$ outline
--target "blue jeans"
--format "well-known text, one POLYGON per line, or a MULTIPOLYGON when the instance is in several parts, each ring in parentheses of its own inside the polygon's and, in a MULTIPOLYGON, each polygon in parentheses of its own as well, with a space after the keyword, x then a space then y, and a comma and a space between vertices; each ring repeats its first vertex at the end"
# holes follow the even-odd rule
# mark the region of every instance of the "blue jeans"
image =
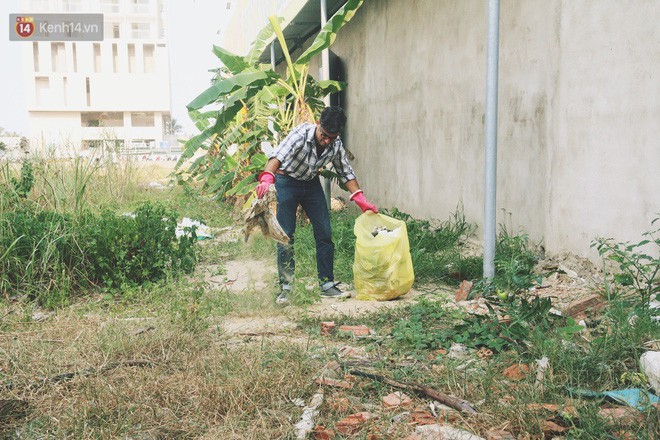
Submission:
POLYGON ((295 268, 294 249, 294 236, 296 225, 296 212, 299 205, 303 208, 312 225, 316 246, 316 257, 319 282, 323 285, 334 280, 333 268, 334 252, 334 245, 332 241, 329 212, 319 176, 308 182, 295 179, 287 175, 276 174, 277 206, 277 220, 290 239, 288 244, 277 243, 278 272, 280 285, 284 289, 292 289, 295 268))

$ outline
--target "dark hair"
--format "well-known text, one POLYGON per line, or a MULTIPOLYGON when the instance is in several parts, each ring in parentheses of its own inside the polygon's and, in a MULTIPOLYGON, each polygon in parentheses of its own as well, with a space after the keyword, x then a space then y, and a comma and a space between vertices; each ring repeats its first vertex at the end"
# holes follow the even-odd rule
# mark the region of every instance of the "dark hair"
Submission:
POLYGON ((320 124, 323 129, 329 133, 338 133, 342 131, 347 119, 344 112, 342 108, 337 106, 331 106, 325 108, 322 112, 320 118, 320 124))

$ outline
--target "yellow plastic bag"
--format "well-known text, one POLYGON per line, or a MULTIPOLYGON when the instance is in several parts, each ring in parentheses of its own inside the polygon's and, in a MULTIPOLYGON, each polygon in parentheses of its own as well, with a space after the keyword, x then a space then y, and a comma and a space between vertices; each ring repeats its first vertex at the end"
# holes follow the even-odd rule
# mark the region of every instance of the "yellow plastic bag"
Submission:
POLYGON ((394 299, 408 292, 412 287, 414 280, 414 274, 410 252, 406 225, 403 221, 381 214, 365 213, 356 219, 354 230, 356 238, 354 267, 354 283, 357 293, 357 299, 382 301, 394 299))

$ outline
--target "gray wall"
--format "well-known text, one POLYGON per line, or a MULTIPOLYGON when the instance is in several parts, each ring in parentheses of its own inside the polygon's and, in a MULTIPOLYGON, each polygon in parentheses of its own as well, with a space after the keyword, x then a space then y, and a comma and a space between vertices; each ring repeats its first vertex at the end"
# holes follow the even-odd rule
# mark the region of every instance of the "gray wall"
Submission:
MULTIPOLYGON (((635 240, 649 228, 654 213, 660 212, 660 26, 660 3, 656 0, 502 0, 500 23, 500 64, 498 150, 498 221, 517 231, 521 229, 536 241, 542 241, 550 253, 566 251, 594 258, 588 245, 595 236, 612 236, 622 240, 635 240)), ((353 164, 366 195, 381 207, 395 207, 416 217, 445 219, 462 203, 467 219, 481 226, 483 214, 483 166, 487 0, 368 0, 341 32, 331 49, 344 60, 349 85, 346 109, 349 119, 346 142, 356 157, 353 164)))

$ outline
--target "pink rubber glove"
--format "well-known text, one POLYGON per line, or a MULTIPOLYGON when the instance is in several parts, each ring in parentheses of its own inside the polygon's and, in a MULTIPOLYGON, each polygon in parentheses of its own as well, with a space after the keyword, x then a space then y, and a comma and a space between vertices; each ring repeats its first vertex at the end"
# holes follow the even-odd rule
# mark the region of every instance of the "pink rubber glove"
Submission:
POLYGON ((258 198, 261 199, 266 193, 271 185, 275 183, 275 178, 274 174, 268 171, 264 171, 260 173, 258 179, 260 183, 257 185, 256 190, 258 198))
POLYGON ((350 200, 354 201, 361 209, 364 212, 370 210, 375 213, 379 213, 377 207, 369 202, 364 195, 362 190, 359 190, 351 195, 350 200))

